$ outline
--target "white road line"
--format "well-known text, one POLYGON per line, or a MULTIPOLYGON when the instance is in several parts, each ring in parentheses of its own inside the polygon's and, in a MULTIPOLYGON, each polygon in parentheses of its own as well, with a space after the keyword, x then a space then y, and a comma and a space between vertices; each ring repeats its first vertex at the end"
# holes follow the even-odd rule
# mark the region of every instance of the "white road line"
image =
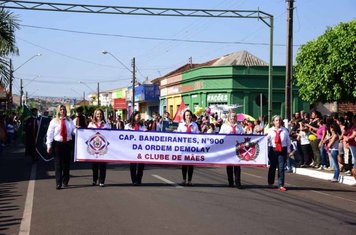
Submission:
POLYGON ((338 196, 332 195, 327 193, 319 192, 314 190, 310 190, 313 192, 326 196, 328 196, 340 199, 351 202, 356 203, 356 201, 354 200, 352 200, 338 196))
POLYGON ((158 175, 151 175, 154 177, 166 183, 176 187, 177 188, 183 188, 183 187, 174 182, 173 182, 158 175))
POLYGON ((28 187, 23 216, 21 222, 20 228, 19 235, 28 235, 30 234, 30 230, 32 213, 33 204, 34 192, 35 183, 37 168, 37 163, 32 165, 31 173, 28 187))

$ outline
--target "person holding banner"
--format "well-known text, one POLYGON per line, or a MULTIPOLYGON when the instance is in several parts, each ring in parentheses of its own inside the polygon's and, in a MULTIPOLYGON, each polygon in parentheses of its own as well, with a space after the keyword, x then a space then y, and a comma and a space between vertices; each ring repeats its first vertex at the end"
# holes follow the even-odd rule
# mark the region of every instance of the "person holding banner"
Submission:
MULTIPOLYGON (((242 126, 237 122, 237 115, 234 111, 230 111, 227 116, 227 120, 226 121, 221 127, 219 134, 243 134, 244 130, 242 126)), ((229 187, 234 187, 234 181, 233 177, 235 174, 235 184, 238 189, 242 189, 241 180, 241 167, 239 166, 227 166, 226 169, 228 179, 229 187)))
POLYGON ((272 116, 272 122, 273 126, 268 130, 267 135, 267 139, 269 148, 268 152, 268 156, 270 163, 268 174, 268 184, 270 188, 272 188, 275 180, 275 176, 276 168, 278 168, 278 186, 279 190, 284 191, 288 190, 284 187, 285 171, 285 166, 287 158, 290 152, 291 141, 290 139, 288 130, 282 126, 282 118, 278 115, 272 116))
MULTIPOLYGON (((179 123, 179 125, 176 131, 178 132, 193 133, 199 133, 199 129, 198 125, 194 122, 192 121, 193 117, 193 113, 189 110, 185 110, 183 114, 183 122, 179 123)), ((188 186, 192 186, 192 178, 194 170, 194 166, 192 165, 183 165, 182 168, 182 172, 183 180, 181 184, 184 186, 186 185, 188 186), (188 172, 188 183, 186 179, 188 172)))
MULTIPOLYGON (((93 178, 93 182, 92 185, 94 186, 98 184, 98 172, 100 169, 99 180, 99 185, 100 187, 104 187, 106 177, 106 173, 107 163, 105 162, 93 162, 92 165, 93 178)), ((93 118, 92 122, 89 123, 88 128, 105 129, 111 129, 111 126, 105 121, 104 114, 103 110, 98 108, 94 112, 93 118)))
MULTIPOLYGON (((141 185, 142 181, 144 167, 144 163, 130 163, 130 171, 132 183, 136 186, 141 185)), ((141 121, 141 116, 139 111, 135 111, 131 116, 129 121, 130 122, 125 125, 125 130, 143 131, 147 131, 146 127, 145 126, 141 121)))
POLYGON ((56 189, 58 190, 62 188, 62 182, 64 187, 68 187, 69 177, 69 172, 71 152, 71 147, 73 146, 71 143, 75 128, 74 124, 71 119, 67 117, 67 111, 65 105, 59 105, 56 112, 56 118, 52 119, 49 125, 47 132, 47 151, 50 155, 53 151, 54 153, 55 176, 56 180, 56 189))

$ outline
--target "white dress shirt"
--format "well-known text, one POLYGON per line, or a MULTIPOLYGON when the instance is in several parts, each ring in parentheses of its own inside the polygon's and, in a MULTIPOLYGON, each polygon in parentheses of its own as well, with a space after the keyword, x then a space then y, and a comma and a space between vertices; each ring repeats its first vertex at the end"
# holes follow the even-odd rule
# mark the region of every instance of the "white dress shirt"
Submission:
MULTIPOLYGON (((128 123, 126 124, 124 129, 127 130, 135 130, 135 128, 133 125, 132 127, 130 123, 128 123)), ((139 131, 146 131, 147 130, 145 125, 140 125, 139 127, 139 131)))
POLYGON ((94 128, 107 129, 111 129, 111 128, 110 124, 106 123, 107 122, 102 121, 100 126, 98 127, 95 123, 91 122, 89 123, 88 128, 94 128))
MULTIPOLYGON (((187 132, 187 126, 185 125, 188 125, 184 122, 180 122, 182 123, 179 123, 179 125, 176 131, 177 132, 187 132)), ((190 133, 199 133, 199 129, 197 124, 194 122, 192 122, 189 124, 191 131, 190 133)))
MULTIPOLYGON (((53 141, 63 142, 63 139, 61 135, 60 136, 61 120, 59 119, 55 118, 51 120, 47 131, 47 140, 46 142, 47 148, 50 148, 53 141)), ((68 141, 72 140, 72 136, 74 133, 75 127, 73 121, 66 117, 65 122, 67 133, 67 141, 68 141)))
POLYGON ((235 134, 244 134, 244 130, 242 126, 236 123, 232 126, 228 123, 224 123, 221 127, 219 133, 220 134, 232 134, 233 129, 235 129, 235 134))
MULTIPOLYGON (((287 147, 287 152, 290 152, 291 141, 290 139, 288 130, 284 127, 282 127, 278 130, 281 131, 280 134, 280 135, 282 147, 287 147)), ((271 127, 267 132, 267 134, 268 146, 272 147, 276 147, 275 145, 275 141, 276 133, 277 129, 275 127, 271 127)))

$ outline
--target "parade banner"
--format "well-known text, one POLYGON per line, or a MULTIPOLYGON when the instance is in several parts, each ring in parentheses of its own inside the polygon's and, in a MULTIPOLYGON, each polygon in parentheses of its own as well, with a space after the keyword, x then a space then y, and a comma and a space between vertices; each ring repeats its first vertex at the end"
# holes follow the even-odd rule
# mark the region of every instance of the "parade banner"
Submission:
POLYGON ((84 162, 118 162, 135 163, 158 164, 189 165, 234 165, 257 166, 266 166, 268 161, 267 152, 267 140, 266 136, 258 135, 235 135, 213 134, 194 134, 170 132, 149 132, 118 130, 98 129, 79 129, 76 131, 75 152, 75 161, 84 162))

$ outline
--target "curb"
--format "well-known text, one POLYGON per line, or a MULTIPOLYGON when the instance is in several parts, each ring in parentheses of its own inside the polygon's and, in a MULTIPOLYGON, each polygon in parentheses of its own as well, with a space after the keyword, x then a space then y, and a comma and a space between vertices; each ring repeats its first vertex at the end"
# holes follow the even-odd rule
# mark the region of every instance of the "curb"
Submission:
MULTIPOLYGON (((331 180, 333 176, 333 172, 331 171, 318 171, 313 169, 301 168, 294 168, 294 172, 295 174, 309 176, 315 178, 326 180, 331 180)), ((339 179, 339 183, 354 186, 356 185, 356 182, 353 176, 346 176, 342 174, 344 173, 340 173, 339 179)))

